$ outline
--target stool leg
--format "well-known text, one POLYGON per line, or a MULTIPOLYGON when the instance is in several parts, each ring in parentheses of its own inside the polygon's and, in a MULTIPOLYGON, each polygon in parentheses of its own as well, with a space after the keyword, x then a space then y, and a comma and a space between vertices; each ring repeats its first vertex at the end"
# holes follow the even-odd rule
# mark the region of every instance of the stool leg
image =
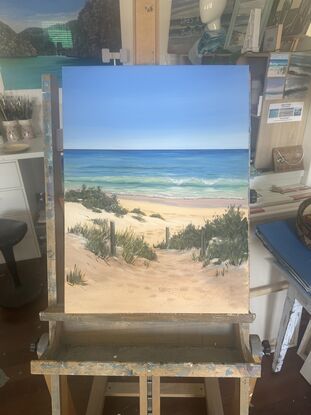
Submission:
POLYGON ((18 275, 16 263, 14 255, 13 247, 7 247, 1 249, 3 255, 13 279, 14 284, 16 288, 22 285, 21 284, 21 283, 18 275))

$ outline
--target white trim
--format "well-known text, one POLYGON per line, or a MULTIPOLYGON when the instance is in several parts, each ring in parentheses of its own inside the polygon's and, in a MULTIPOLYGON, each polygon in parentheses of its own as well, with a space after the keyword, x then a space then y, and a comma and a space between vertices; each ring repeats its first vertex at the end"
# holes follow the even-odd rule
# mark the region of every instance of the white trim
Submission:
POLYGON ((159 7, 159 26, 158 30, 159 54, 159 65, 166 65, 170 64, 169 57, 167 51, 168 49, 169 33, 171 14, 171 10, 172 0, 160 0, 159 7))
POLYGON ((127 64, 133 65, 134 61, 134 32, 133 9, 133 0, 119 0, 120 6, 120 14, 121 30, 121 34, 122 48, 128 50, 128 60, 127 64))

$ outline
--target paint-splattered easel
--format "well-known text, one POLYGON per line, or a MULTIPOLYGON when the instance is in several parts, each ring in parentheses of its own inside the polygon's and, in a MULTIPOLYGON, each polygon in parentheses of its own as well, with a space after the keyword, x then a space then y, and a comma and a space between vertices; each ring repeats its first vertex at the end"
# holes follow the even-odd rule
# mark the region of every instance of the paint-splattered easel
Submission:
MULTIPOLYGON (((255 319, 253 314, 211 314, 207 315, 189 314, 168 315, 160 314, 140 315, 64 314, 64 217, 63 206, 62 149, 59 116, 59 91, 57 82, 49 75, 43 77, 43 110, 44 118, 47 221, 48 295, 49 309, 41 313, 41 319, 49 322, 49 343, 39 360, 32 361, 32 373, 45 375, 51 394, 52 414, 57 415, 85 413, 89 415, 102 414, 105 396, 126 396, 139 397, 141 415, 160 415, 160 397, 205 397, 209 415, 223 415, 223 408, 219 385, 219 378, 232 378, 235 382, 235 396, 230 414, 248 415, 249 400, 256 378, 260 376, 260 342, 257 336, 249 336, 249 324, 255 319), (81 403, 81 393, 75 396, 74 381, 83 376, 92 376, 92 384, 87 402, 81 403), (202 378, 202 383, 171 383, 161 382, 161 377, 202 378), (138 382, 113 382, 113 377, 121 377, 126 380, 129 376, 138 378, 138 382)), ((157 63, 157 19, 160 1, 156 0, 135 0, 134 5, 135 64, 157 63)))

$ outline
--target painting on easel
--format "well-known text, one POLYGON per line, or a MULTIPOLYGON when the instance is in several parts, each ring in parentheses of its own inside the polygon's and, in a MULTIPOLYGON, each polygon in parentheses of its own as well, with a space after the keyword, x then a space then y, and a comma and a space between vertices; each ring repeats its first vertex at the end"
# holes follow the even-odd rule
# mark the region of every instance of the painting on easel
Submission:
POLYGON ((249 121, 249 76, 247 66, 120 66, 114 67, 63 68, 64 168, 65 200, 65 312, 76 313, 249 313, 248 232, 249 121))

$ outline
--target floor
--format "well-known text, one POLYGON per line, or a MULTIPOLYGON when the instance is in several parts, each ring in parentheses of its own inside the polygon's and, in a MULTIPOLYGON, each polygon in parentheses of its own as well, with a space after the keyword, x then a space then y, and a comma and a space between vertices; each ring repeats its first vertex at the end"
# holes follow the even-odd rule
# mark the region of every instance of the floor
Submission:
MULTIPOLYGON (((0 309, 0 367, 3 372, 0 371, 0 415, 18 415, 22 414, 37 415, 47 415, 51 414, 49 394, 42 376, 30 375, 29 361, 36 358, 36 354, 30 351, 31 344, 36 342, 41 334, 48 331, 47 324, 39 320, 38 312, 46 308, 47 302, 46 290, 43 290, 41 296, 31 304, 15 310, 0 309)), ((272 356, 264 357, 263 364, 262 377, 257 383, 249 415, 311 415, 311 387, 299 373, 303 362, 296 354, 295 348, 289 350, 281 373, 275 375, 271 373, 272 356)), ((161 414, 166 415, 172 414, 185 415, 206 415, 204 399, 184 399, 163 399, 161 403, 161 414)), ((131 415, 138 414, 138 400, 133 398, 107 398, 104 415, 131 415)), ((230 415, 228 409, 232 391, 232 380, 223 380, 221 385, 225 414, 230 415)), ((41 260, 35 263, 36 270, 45 275, 44 265, 41 260)), ((28 264, 22 264, 23 272, 30 273, 34 268, 28 264)), ((307 322, 307 315, 302 321, 300 337, 307 322)), ((0 276, 6 270, 0 265, 0 276)))

